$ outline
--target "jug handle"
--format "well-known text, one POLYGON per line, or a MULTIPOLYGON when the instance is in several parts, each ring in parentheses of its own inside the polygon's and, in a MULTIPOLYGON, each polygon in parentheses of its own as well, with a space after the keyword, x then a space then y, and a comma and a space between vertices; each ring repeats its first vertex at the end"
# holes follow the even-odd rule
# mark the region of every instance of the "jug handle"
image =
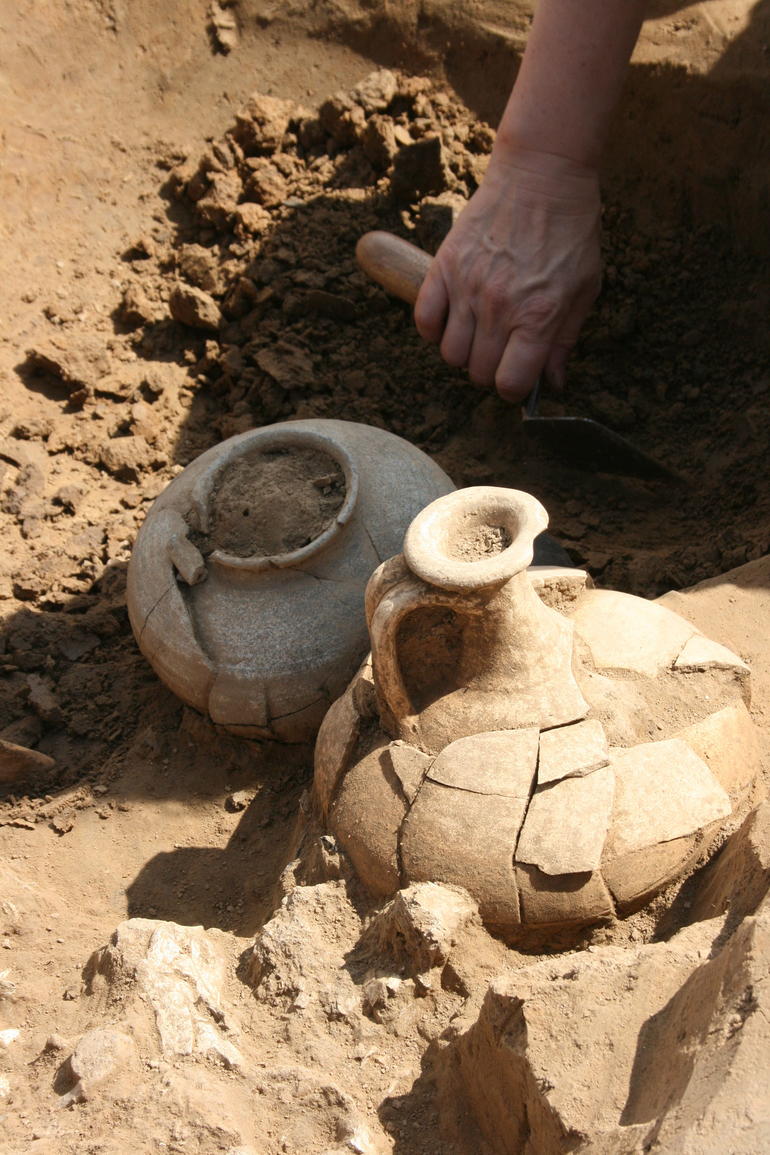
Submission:
POLYGON ((456 608, 457 594, 434 587, 413 576, 405 577, 399 575, 393 585, 383 591, 370 619, 370 634, 374 677, 386 728, 392 728, 398 737, 419 746, 420 738, 419 716, 415 711, 404 682, 397 653, 397 633, 401 622, 418 608, 425 606, 456 608))

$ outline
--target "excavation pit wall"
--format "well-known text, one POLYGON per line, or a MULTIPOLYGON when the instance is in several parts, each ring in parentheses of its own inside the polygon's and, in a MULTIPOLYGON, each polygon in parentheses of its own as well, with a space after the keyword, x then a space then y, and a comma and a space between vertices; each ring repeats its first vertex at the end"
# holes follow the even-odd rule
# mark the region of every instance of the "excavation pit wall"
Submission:
MULTIPOLYGON (((761 912, 768 870, 764 809, 742 819, 716 859, 663 901, 553 959, 511 953, 484 931, 461 895, 407 895, 401 907, 378 914, 358 890, 335 846, 306 828, 300 856, 296 815, 306 812, 313 752, 232 742, 164 692, 136 650, 125 615, 124 580, 130 545, 148 505, 183 464, 246 418, 260 425, 269 415, 233 386, 216 393, 228 341, 172 323, 152 288, 176 281, 179 245, 201 243, 200 226, 184 203, 160 191, 175 167, 222 138, 254 90, 315 109, 380 66, 417 74, 494 126, 525 42, 530 9, 377 7, 368 9, 229 7, 238 40, 224 56, 204 4, 89 8, 3 13, 16 47, 7 85, 3 313, 2 526, 7 547, 0 583, 3 616, 2 737, 54 759, 56 767, 3 787, 3 902, 3 1124, 9 1152, 26 1149, 31 1130, 58 1153, 94 1140, 151 1151, 158 1140, 190 1150, 460 1152, 526 1150, 563 1150, 603 1143, 684 1149, 698 1117, 717 1147, 736 1146, 738 1102, 701 1075, 705 1068, 745 1071, 745 1092, 767 1053, 759 1016, 767 955, 761 912), (606 1102, 573 1108, 581 1078, 547 1049, 544 1030, 555 1018, 562 1054, 585 1053, 594 1072, 618 1041, 606 1102), (159 315, 135 327, 121 312, 129 288, 141 288, 159 315), (165 999, 179 1010, 173 1031, 157 1019, 165 999), (640 974, 638 1007, 619 996, 640 974), (666 1056, 664 1078, 645 1055, 666 1056), (127 917, 136 923, 102 951, 127 917), (71 1093, 70 1110, 48 1111, 71 1093)), ((765 640, 770 497, 762 465, 766 440, 766 158, 761 139, 764 5, 662 8, 645 27, 605 157, 605 285, 562 398, 546 398, 544 411, 595 415, 697 479, 683 491, 575 472, 527 447, 513 411, 446 368, 414 335, 407 310, 357 284, 330 292, 354 302, 355 318, 322 318, 324 349, 283 303, 313 289, 292 276, 351 259, 357 233, 373 221, 416 239, 409 204, 375 209, 366 188, 343 196, 347 221, 330 226, 327 203, 277 214, 269 235, 296 258, 278 265, 291 282, 275 309, 271 349, 282 339, 310 359, 312 381, 278 392, 288 417, 323 399, 334 416, 381 422, 429 451, 458 484, 509 484, 536 493, 551 513, 551 529, 599 585, 658 597, 751 662, 761 747, 769 674, 765 640), (691 594, 668 593, 704 580, 711 583, 691 594)))

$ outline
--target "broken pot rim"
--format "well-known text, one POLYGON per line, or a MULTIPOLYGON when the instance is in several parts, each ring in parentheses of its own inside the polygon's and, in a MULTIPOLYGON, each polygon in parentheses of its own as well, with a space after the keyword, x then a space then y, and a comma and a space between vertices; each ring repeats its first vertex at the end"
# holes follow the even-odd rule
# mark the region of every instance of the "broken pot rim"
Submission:
POLYGON ((455 491, 437 499, 416 516, 408 529, 403 546, 403 554, 409 569, 417 576, 431 585, 450 591, 463 592, 502 585, 527 568, 532 563, 534 538, 548 526, 548 515, 541 503, 530 494, 511 488, 488 486, 478 486, 455 491), (485 523, 495 527, 502 526, 510 535, 511 543, 498 554, 468 561, 450 554, 448 548, 462 526, 479 527, 485 523))
POLYGON ((192 498, 192 509, 196 512, 202 532, 208 532, 210 527, 208 505, 211 493, 222 472, 236 460, 247 454, 287 448, 310 448, 326 454, 342 468, 346 487, 346 495, 342 506, 335 518, 325 530, 306 545, 294 551, 277 555, 243 557, 216 550, 207 557, 208 561, 223 568, 255 573, 274 568, 288 568, 302 563, 326 547, 339 533, 352 516, 358 499, 359 487, 359 471, 347 450, 329 434, 305 428, 294 428, 289 424, 281 427, 266 427, 244 441, 239 440, 213 461, 211 465, 195 482, 192 498))

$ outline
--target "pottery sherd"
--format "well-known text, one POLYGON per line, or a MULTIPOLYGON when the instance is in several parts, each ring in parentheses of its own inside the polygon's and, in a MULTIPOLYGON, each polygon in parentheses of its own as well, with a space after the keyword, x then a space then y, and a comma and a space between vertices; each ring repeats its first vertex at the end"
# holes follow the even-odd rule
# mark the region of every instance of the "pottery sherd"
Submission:
POLYGON ((686 836, 730 814, 732 809, 729 798, 707 765, 680 738, 639 746, 629 750, 611 749, 611 759, 616 778, 615 800, 605 856, 607 862, 631 852, 686 836))
POLYGON ((678 615, 662 606, 622 592, 606 590, 588 590, 579 601, 573 620, 576 629, 588 643, 597 669, 625 669, 656 678, 659 669, 671 666, 689 640, 697 632, 693 626, 678 615))
POLYGON ((614 794, 614 773, 611 766, 606 766, 585 777, 566 778, 547 786, 537 788, 530 803, 516 850, 516 861, 536 866, 546 874, 553 876, 594 871, 598 869, 607 832, 614 794))
POLYGON ((393 770, 400 782, 405 796, 410 805, 415 801, 432 758, 420 750, 398 739, 390 744, 386 756, 390 761, 393 770))
POLYGON ((757 733, 744 702, 735 702, 679 732, 676 737, 682 739, 708 766, 721 785, 735 801, 744 795, 760 773, 760 756, 757 733))
POLYGON ((673 840, 633 851, 610 861, 603 862, 601 869, 602 875, 617 904, 618 914, 624 916, 640 908, 656 894, 683 873, 692 857, 703 849, 703 840, 696 834, 690 834, 673 840))
POLYGON ((538 741, 539 732, 535 727, 521 730, 492 731, 457 740, 445 748, 434 761, 428 775, 431 780, 447 786, 482 794, 507 796, 527 799, 531 791, 537 763, 538 741))
POLYGON ((401 883, 398 859, 398 834, 407 810, 400 785, 392 770, 387 751, 387 740, 383 739, 347 773, 331 818, 332 829, 352 861, 356 870, 367 889, 375 896, 391 896, 401 883))
POLYGON ((349 689, 330 707, 319 730, 315 748, 313 793, 315 802, 322 814, 326 815, 336 788, 353 752, 360 728, 360 718, 355 706, 352 689, 349 689))
POLYGON ((728 648, 702 635, 693 635, 685 645, 674 664, 675 669, 685 671, 715 669, 733 669, 742 671, 746 673, 750 672, 747 664, 728 648))
POLYGON ((591 719, 576 724, 543 732, 540 737, 538 768, 538 786, 569 777, 582 777, 609 764, 609 752, 606 737, 600 721, 591 719))
POLYGON ((614 912, 612 900, 600 874, 588 872, 554 876, 542 872, 536 866, 517 863, 515 870, 521 905, 522 922, 528 925, 566 925, 592 922, 612 916, 614 912))
POLYGON ((401 843, 401 855, 404 872, 410 882, 436 881, 464 887, 478 903, 481 916, 486 922, 509 925, 519 922, 519 903, 513 868, 513 851, 526 806, 526 797, 479 794, 438 784, 427 778, 404 826, 401 843))

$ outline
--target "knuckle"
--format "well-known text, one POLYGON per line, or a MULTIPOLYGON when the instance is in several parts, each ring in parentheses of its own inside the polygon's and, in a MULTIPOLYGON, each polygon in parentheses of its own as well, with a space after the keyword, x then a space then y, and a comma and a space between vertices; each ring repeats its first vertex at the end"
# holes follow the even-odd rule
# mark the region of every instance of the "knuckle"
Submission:
POLYGON ((563 312, 561 303, 554 298, 544 294, 536 293, 529 296, 522 304, 517 314, 516 323, 523 328, 539 333, 551 328, 563 312))

